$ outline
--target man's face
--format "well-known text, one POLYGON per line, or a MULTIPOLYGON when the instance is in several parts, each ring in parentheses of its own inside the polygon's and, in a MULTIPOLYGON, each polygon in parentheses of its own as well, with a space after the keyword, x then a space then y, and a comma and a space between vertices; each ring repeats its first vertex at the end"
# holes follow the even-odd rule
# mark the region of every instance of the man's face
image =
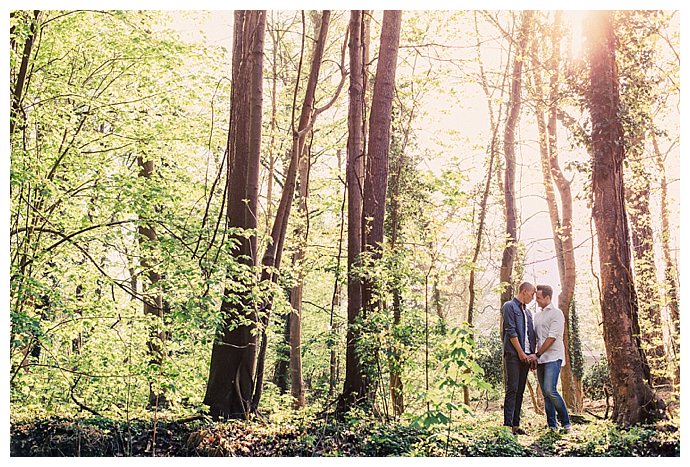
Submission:
POLYGON ((530 303, 532 300, 534 296, 535 292, 535 288, 531 287, 533 288, 526 289, 521 292, 519 292, 518 297, 518 298, 522 303, 526 305, 530 303))
POLYGON ((537 290, 536 293, 536 301, 540 308, 543 308, 547 306, 551 301, 550 297, 544 297, 541 290, 537 290))

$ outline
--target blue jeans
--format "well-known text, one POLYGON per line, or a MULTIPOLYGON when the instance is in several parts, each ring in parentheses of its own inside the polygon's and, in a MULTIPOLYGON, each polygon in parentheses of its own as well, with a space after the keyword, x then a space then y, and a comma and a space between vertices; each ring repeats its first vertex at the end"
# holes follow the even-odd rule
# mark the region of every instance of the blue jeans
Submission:
POLYGON ((537 365, 537 375, 544 399, 547 421, 549 428, 557 428, 557 422, 556 415, 558 415, 558 419, 564 427, 570 425, 569 415, 564 401, 556 388, 560 372, 562 360, 558 360, 537 365))

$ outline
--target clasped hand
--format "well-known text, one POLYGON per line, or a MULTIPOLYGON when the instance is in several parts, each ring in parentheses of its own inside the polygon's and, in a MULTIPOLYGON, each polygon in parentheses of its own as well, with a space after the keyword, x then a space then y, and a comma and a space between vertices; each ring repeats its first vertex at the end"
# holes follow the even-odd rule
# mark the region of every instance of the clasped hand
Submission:
POLYGON ((530 354, 528 355, 523 353, 521 356, 521 361, 522 359, 523 363, 527 363, 530 365, 530 369, 532 370, 536 369, 538 361, 538 357, 534 354, 530 354))

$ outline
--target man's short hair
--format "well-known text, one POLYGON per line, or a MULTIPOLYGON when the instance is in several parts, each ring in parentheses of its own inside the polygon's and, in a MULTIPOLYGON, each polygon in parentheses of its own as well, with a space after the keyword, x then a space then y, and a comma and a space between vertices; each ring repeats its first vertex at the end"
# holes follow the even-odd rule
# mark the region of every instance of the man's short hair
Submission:
POLYGON ((520 284, 518 291, 518 293, 521 293, 526 290, 530 289, 534 289, 534 285, 529 282, 524 282, 520 284))
POLYGON ((552 298, 553 290, 551 286, 547 285, 537 285, 536 289, 542 292, 542 297, 547 297, 552 298))

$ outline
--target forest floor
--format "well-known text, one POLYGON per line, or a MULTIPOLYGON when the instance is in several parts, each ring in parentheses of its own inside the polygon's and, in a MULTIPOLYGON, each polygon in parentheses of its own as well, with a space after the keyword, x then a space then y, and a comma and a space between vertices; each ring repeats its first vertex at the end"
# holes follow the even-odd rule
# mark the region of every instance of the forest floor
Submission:
POLYGON ((120 421, 97 417, 85 418, 56 418, 13 421, 10 430, 10 456, 19 456, 115 457, 226 456, 468 456, 476 457, 509 456, 680 456, 680 424, 678 414, 669 421, 622 430, 603 418, 606 408, 605 401, 587 402, 584 413, 573 416, 573 428, 570 433, 551 432, 546 429, 544 416, 536 413, 527 394, 522 427, 527 431, 526 435, 514 436, 501 426, 501 400, 477 401, 473 415, 465 415, 449 427, 445 424, 428 427, 415 426, 408 421, 374 420, 360 411, 339 421, 331 417, 300 414, 263 417, 263 420, 214 422, 203 416, 175 419, 162 413, 157 419, 120 421))

